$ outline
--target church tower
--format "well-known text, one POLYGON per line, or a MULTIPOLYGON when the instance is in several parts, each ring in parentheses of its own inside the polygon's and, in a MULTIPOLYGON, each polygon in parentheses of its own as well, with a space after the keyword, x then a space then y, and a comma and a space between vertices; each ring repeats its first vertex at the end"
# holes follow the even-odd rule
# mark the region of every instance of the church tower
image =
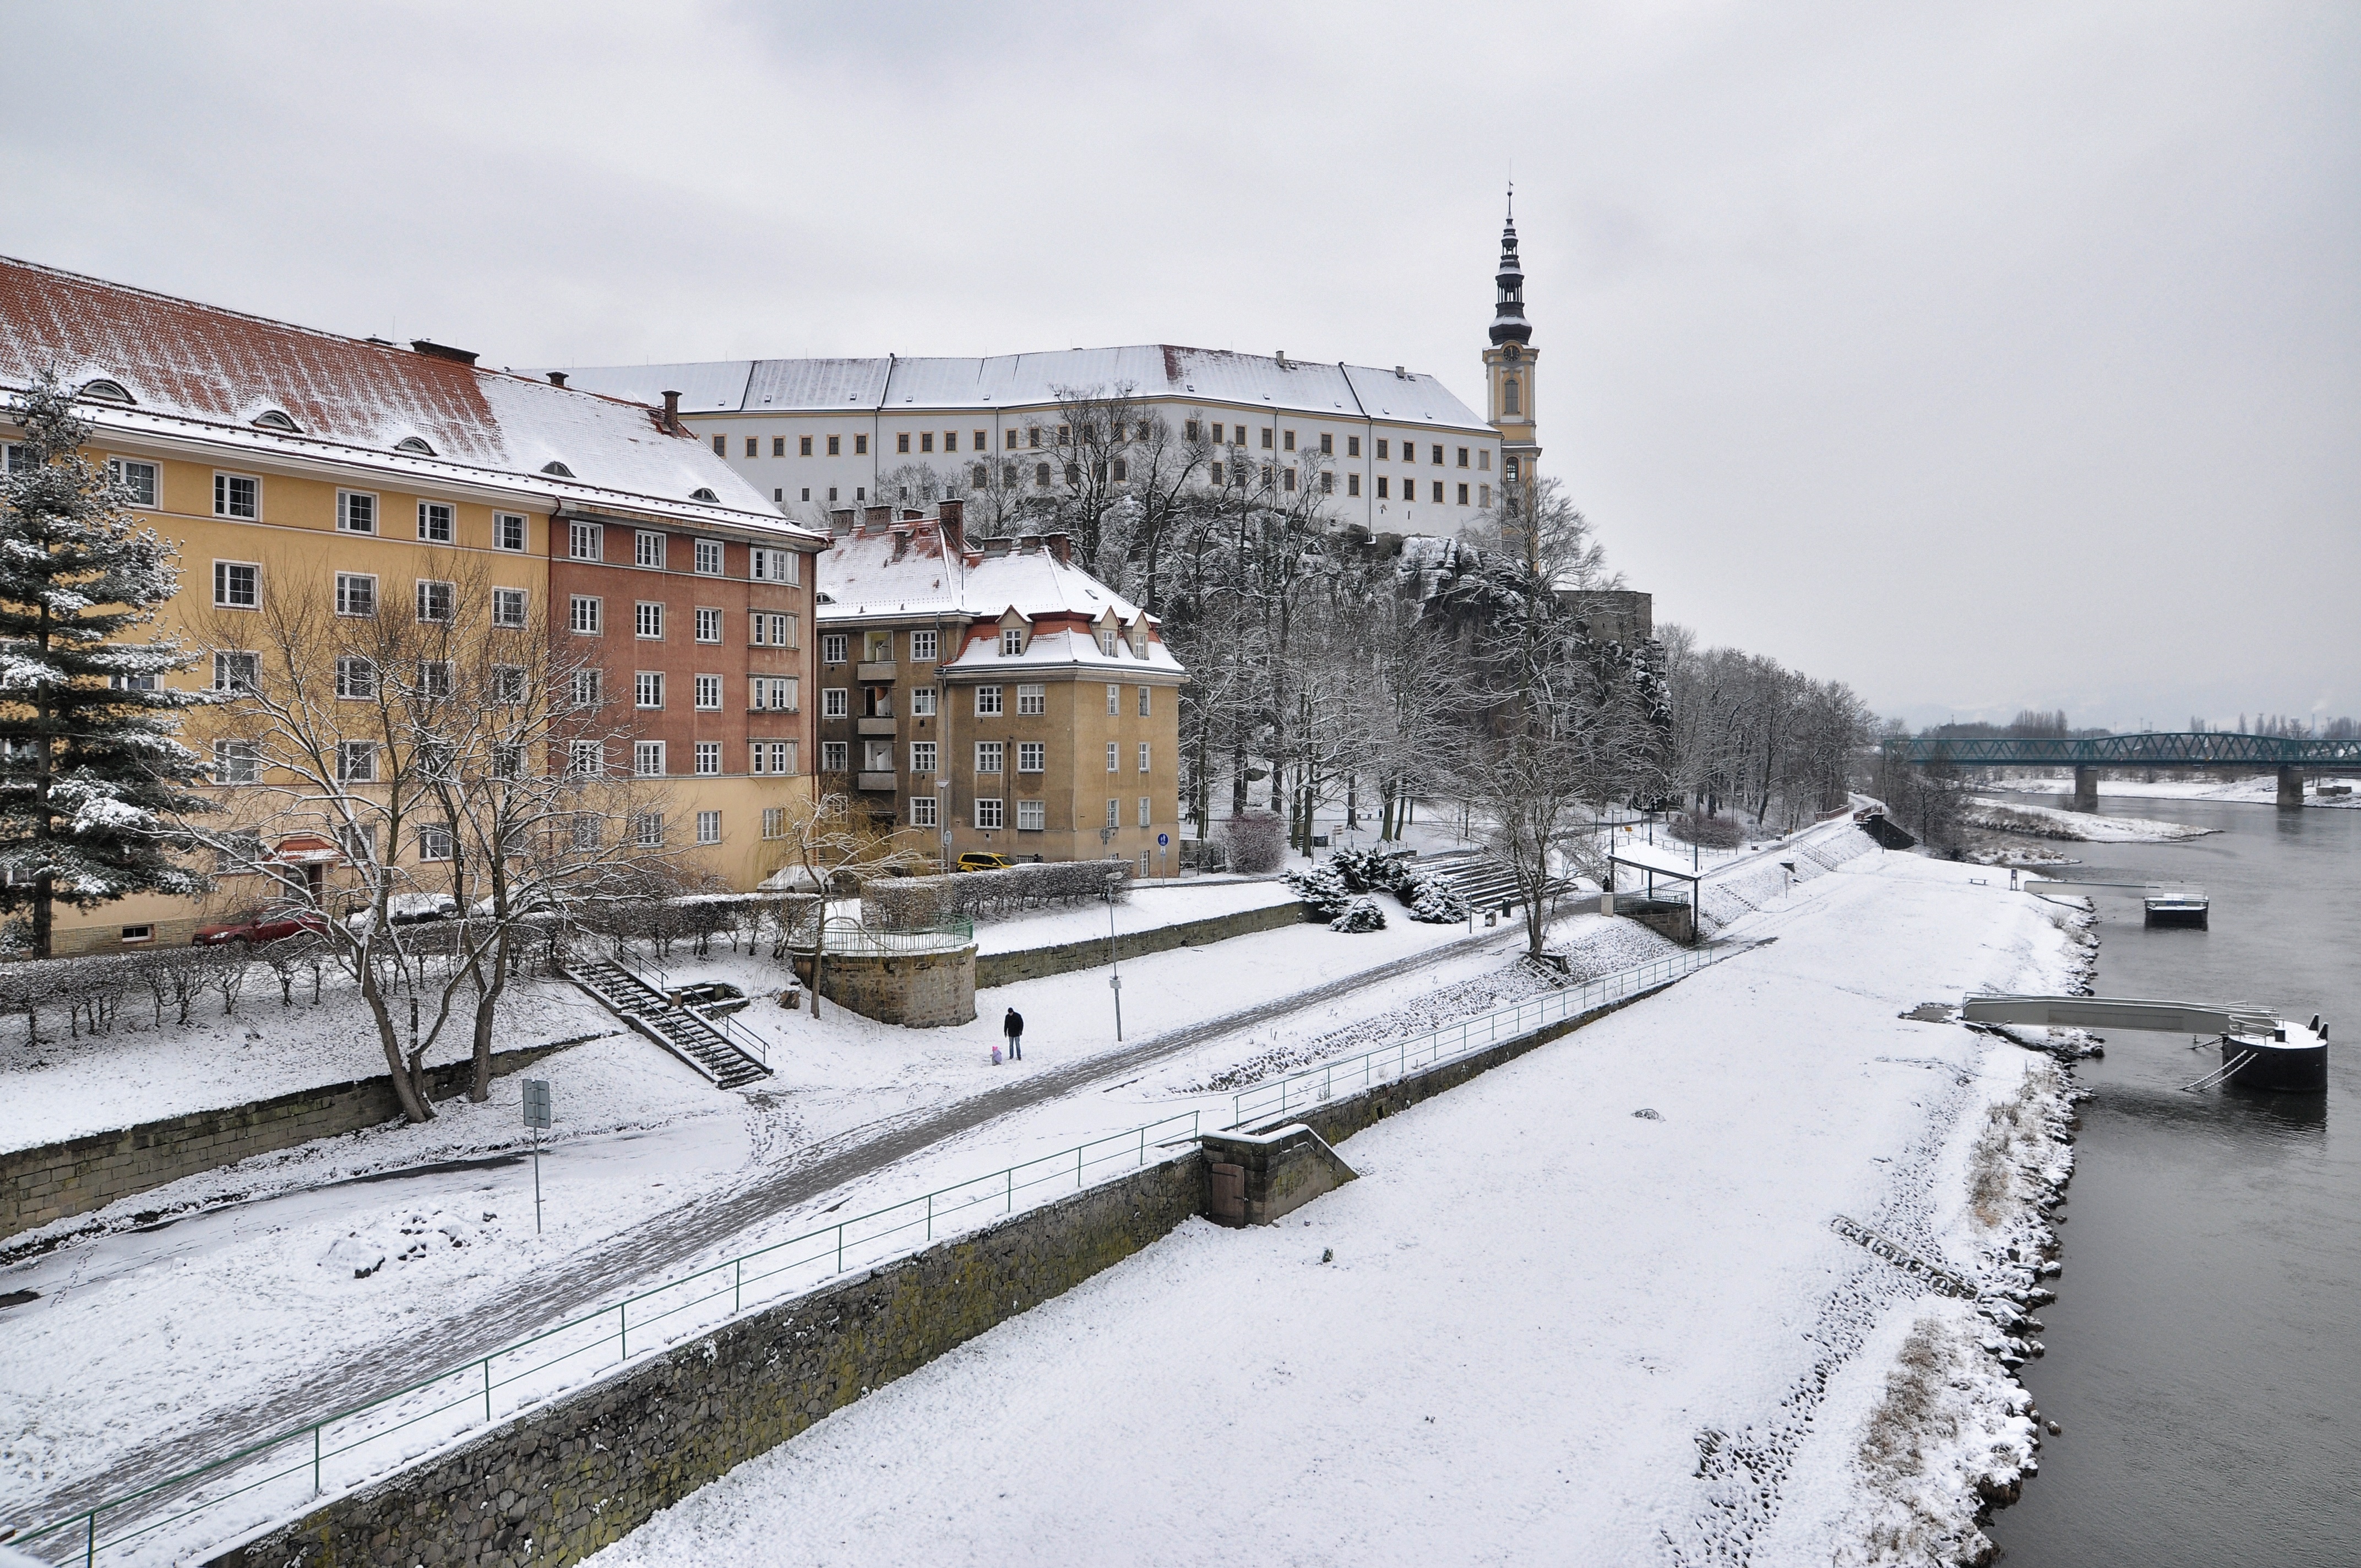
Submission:
POLYGON ((1514 225, 1512 192, 1496 279, 1497 293, 1495 317, 1489 330, 1490 346, 1484 352, 1488 392, 1488 423, 1499 433, 1502 444, 1502 478, 1510 484, 1529 485, 1535 476, 1540 452, 1536 437, 1534 394, 1534 352, 1530 345, 1531 327, 1525 317, 1522 298, 1523 277, 1514 225))

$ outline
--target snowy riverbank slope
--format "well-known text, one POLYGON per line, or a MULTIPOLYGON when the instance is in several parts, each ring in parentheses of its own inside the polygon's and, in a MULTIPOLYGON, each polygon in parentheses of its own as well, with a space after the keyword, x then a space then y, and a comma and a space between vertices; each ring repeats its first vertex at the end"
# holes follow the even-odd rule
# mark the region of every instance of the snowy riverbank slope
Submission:
POLYGON ((2064 912, 1969 879, 1971 868, 1876 852, 1734 924, 1728 936, 1779 938, 1356 1136, 1340 1150, 1363 1178, 1275 1227, 1235 1234, 1194 1222, 1148 1252, 852 1406, 696 1496, 594 1561, 608 1568, 686 1562, 868 1563, 1049 1560, 1177 1563, 1223 1558, 1367 1563, 1486 1561, 1809 1563, 1973 1556, 1978 1483, 2003 1491, 2031 1453, 2024 1396, 1983 1350, 1984 1320, 1830 1228, 1843 1215, 1954 1268, 1971 1269, 2023 1220, 2035 1186, 2006 1162, 2034 1158, 1992 1128, 2042 1125, 2059 1111, 2059 1079, 2046 1058, 1902 1011, 1975 989, 2045 989, 2070 981, 2079 954, 2064 912))
POLYGON ((2115 843, 2138 842, 2174 842, 2203 837, 2216 829, 2146 818, 2093 815, 2027 804, 1973 797, 1963 810, 1963 817, 1970 825, 1992 830, 2073 841, 2115 843))

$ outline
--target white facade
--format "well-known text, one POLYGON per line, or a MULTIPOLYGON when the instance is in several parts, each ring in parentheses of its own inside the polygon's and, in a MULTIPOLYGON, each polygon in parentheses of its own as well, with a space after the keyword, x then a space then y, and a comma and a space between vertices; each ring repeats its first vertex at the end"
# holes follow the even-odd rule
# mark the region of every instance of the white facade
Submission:
POLYGON ((1154 345, 977 358, 761 360, 579 368, 564 373, 570 386, 656 406, 677 391, 682 420, 785 513, 808 519, 833 507, 917 501, 916 495, 879 495, 879 486, 904 466, 926 466, 968 491, 980 490, 978 466, 999 466, 988 477, 1020 492, 1059 493, 1063 471, 1056 439, 1060 395, 1106 396, 1124 389, 1181 432, 1192 422, 1235 462, 1272 465, 1276 484, 1292 468, 1306 487, 1326 480, 1333 516, 1386 532, 1451 532, 1492 506, 1501 477, 1501 433, 1425 374, 1154 345))

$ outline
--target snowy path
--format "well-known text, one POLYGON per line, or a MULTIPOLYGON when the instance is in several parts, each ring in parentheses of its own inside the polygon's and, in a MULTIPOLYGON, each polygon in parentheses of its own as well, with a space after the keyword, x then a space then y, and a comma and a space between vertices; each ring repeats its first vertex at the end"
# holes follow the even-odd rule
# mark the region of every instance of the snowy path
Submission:
POLYGON ((1993 1238, 1963 1204, 1982 1108, 2013 1096, 2044 1059, 1953 1026, 1901 1018, 1912 1005, 1976 989, 2060 986, 2074 973, 2075 950, 2054 914, 2025 895, 1971 883, 1973 869, 1892 855, 1865 857, 1736 925, 1730 936, 1780 939, 1362 1133, 1341 1150, 1363 1178, 1271 1229, 1225 1233, 1196 1221, 1141 1255, 851 1406, 695 1496, 592 1562, 608 1568, 678 1563, 900 1564, 1028 1559, 1178 1563, 1225 1558, 1417 1565, 1442 1560, 1786 1564, 1924 1561, 1977 1503, 1962 1475, 2029 1434, 1993 1363, 1972 1358, 1938 1397, 1916 1506, 1866 1489, 1859 1456, 1907 1334, 1930 1334, 1973 1357, 1979 1321, 1830 1228, 1841 1214, 1961 1268, 1993 1238))
MULTIPOLYGON (((1039 1140, 1027 1115, 1234 1039, 1269 1021, 1318 1014, 1324 1003, 1382 1003, 1426 976, 1498 968, 1519 945, 1514 933, 1488 931, 1425 944, 1400 957, 1119 1047, 983 1081, 991 1087, 932 1093, 921 1102, 804 1142, 786 1135, 796 1117, 749 1118, 745 1135, 708 1113, 695 1123, 624 1129, 566 1145, 564 1159, 599 1186, 594 1201, 632 1216, 592 1245, 552 1253, 550 1267, 501 1277, 465 1296, 424 1293, 357 1325, 374 1346, 304 1346, 304 1312, 333 1310, 324 1299, 291 1307, 292 1320, 258 1327, 287 1340, 284 1360, 273 1365, 263 1346, 207 1340, 203 1303, 169 1293, 120 1320, 144 1342, 93 1366, 88 1402, 105 1417, 104 1455, 93 1453, 96 1433, 50 1443, 33 1475, 29 1433, 19 1438, 5 1498, 9 1519, 51 1519, 158 1482, 247 1443, 401 1387, 423 1373, 469 1359, 638 1285, 677 1273, 705 1253, 989 1129, 1039 1140), (686 1187, 697 1193, 684 1203, 653 1195, 686 1187), (176 1385, 163 1391, 139 1387, 143 1376, 176 1385), (164 1436, 146 1439, 159 1416, 171 1422, 164 1436), (185 1336, 197 1360, 174 1354, 185 1336), (239 1365, 205 1365, 235 1351, 239 1365)), ((151 1231, 101 1238, 7 1272, 7 1284, 107 1301, 104 1288, 131 1276, 284 1261, 258 1252, 277 1231, 336 1226, 339 1207, 355 1197, 350 1184, 304 1189, 151 1231)), ((535 1238, 516 1235, 516 1182, 503 1179, 504 1199, 489 1196, 483 1170, 452 1169, 438 1160, 435 1168, 372 1184, 371 1209, 402 1206, 477 1230, 483 1204, 498 1201, 508 1219, 469 1239, 522 1250, 535 1238)), ((1213 954, 1185 949, 1126 965, 1145 982, 1167 969, 1201 977, 1213 954)), ((1137 1097, 1080 1107, 1082 1115, 1137 1122, 1137 1097)), ((1336 943, 1337 962, 1351 963, 1351 940, 1310 928, 1303 935, 1336 943)), ((1035 984, 1064 990, 1104 980, 1095 972, 1035 984)), ((983 995, 983 1005, 1024 987, 983 995)))

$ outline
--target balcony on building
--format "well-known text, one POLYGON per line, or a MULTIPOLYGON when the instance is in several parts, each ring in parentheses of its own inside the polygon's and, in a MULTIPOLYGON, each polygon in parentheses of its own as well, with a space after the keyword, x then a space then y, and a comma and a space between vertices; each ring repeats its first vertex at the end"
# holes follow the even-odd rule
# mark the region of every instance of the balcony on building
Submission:
POLYGON ((855 774, 856 788, 860 791, 893 794, 896 787, 896 775, 892 770, 879 772, 862 771, 855 774))
POLYGON ((864 683, 892 684, 896 678, 896 664, 890 660, 879 661, 863 660, 855 664, 855 680, 864 683))
POLYGON ((896 733, 896 720, 889 714, 880 716, 863 716, 856 721, 856 734, 864 737, 891 737, 896 733))

